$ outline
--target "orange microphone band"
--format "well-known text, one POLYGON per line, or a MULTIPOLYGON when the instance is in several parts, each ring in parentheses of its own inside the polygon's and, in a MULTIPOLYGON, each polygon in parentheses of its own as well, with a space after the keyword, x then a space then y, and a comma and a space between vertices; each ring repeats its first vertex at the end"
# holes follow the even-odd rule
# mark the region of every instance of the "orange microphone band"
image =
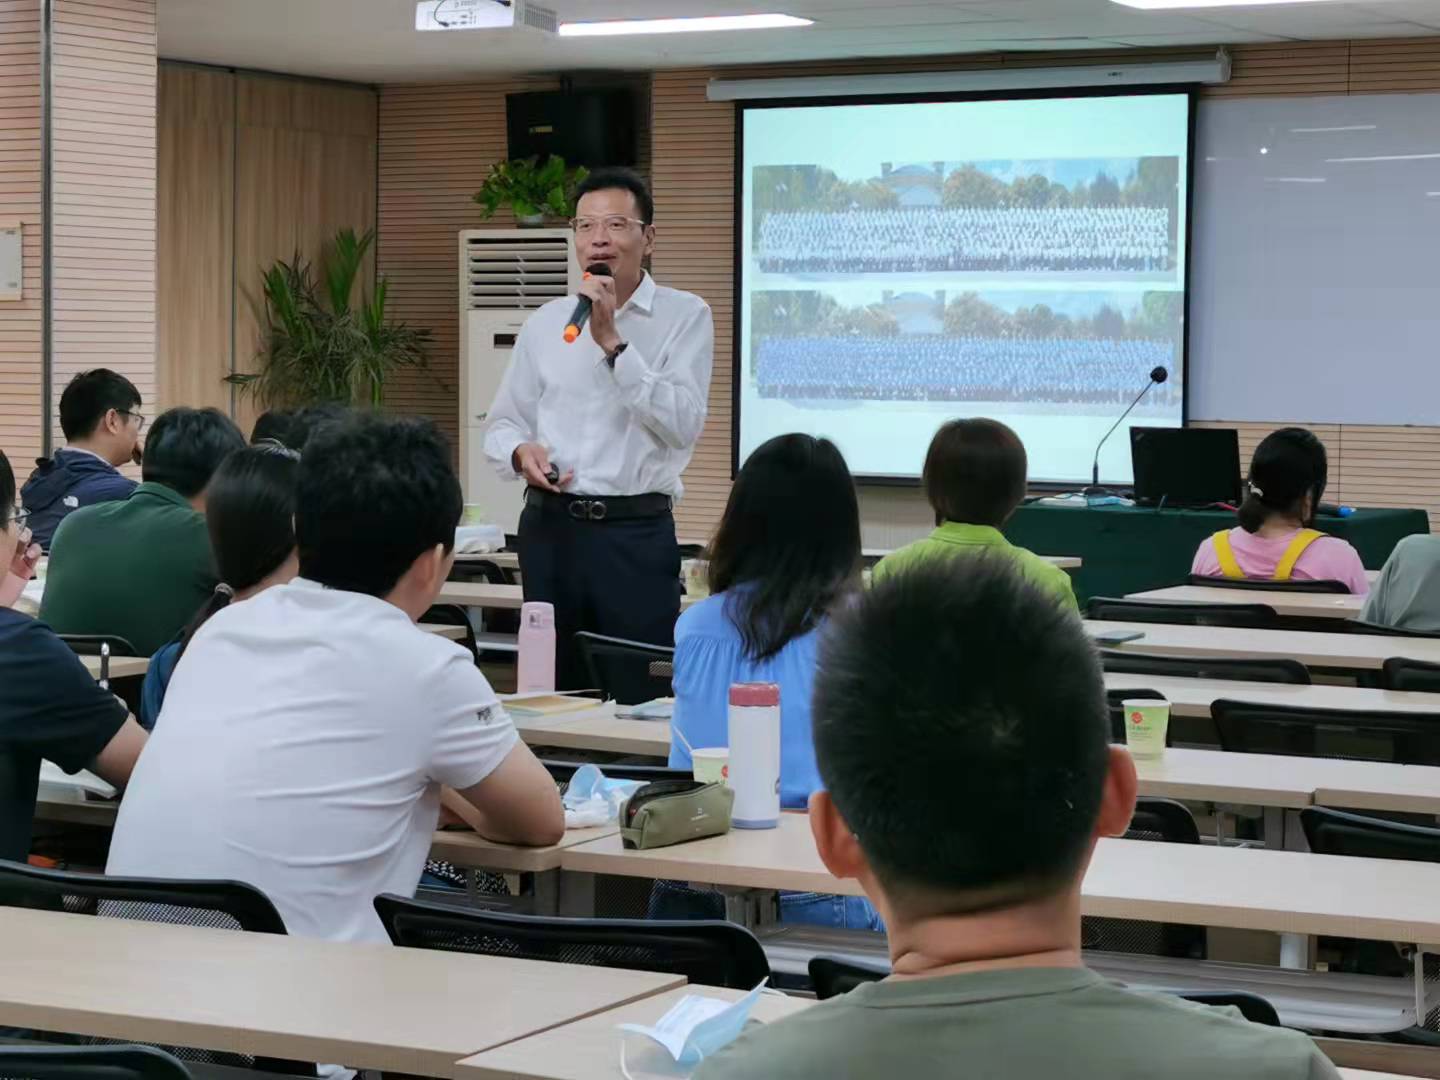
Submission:
POLYGON ((580 335, 581 328, 571 323, 565 327, 563 334, 564 339, 566 343, 574 343, 580 335))

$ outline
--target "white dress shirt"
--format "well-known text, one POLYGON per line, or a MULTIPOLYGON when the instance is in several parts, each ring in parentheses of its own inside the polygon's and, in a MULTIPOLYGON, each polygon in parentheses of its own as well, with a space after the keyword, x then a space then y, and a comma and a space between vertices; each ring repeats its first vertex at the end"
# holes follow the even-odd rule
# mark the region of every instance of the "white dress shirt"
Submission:
POLYGON ((511 455, 521 443, 538 441, 561 473, 574 469, 575 477, 566 490, 584 495, 625 496, 657 492, 679 498, 683 490, 680 477, 689 462, 705 421, 714 347, 713 321, 709 306, 696 295, 656 285, 647 272, 629 300, 616 313, 617 332, 627 344, 611 371, 588 329, 571 345, 562 339, 576 302, 574 297, 553 300, 534 313, 523 326, 489 415, 483 449, 503 477, 515 478, 511 455))

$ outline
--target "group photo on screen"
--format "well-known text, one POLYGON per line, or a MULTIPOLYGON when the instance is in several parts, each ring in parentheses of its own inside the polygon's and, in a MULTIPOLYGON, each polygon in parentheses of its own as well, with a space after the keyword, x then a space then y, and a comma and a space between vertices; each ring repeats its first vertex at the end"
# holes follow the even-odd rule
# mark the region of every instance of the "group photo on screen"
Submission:
POLYGON ((749 328, 752 385, 758 397, 799 403, 839 401, 1017 403, 1044 406, 1118 406, 1130 400, 1155 366, 1169 368, 1172 380, 1152 390, 1144 409, 1167 413, 1179 410, 1184 389, 1181 377, 1183 294, 1176 292, 1011 292, 862 290, 843 299, 822 291, 765 291, 752 295, 749 328))
POLYGON ((993 160, 959 162, 879 163, 873 176, 847 178, 824 166, 809 164, 756 166, 752 173, 754 262, 762 274, 821 275, 921 273, 1059 275, 1162 281, 1174 280, 1178 264, 1181 186, 1179 157, 1112 159, 993 160))

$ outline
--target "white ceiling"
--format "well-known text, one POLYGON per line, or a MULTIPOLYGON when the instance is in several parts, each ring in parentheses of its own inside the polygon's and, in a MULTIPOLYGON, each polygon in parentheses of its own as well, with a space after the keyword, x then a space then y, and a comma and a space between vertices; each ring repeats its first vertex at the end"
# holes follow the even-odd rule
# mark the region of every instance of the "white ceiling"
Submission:
POLYGON ((1371 0, 1202 9, 1183 12, 1142 11, 1103 0, 542 0, 566 21, 779 11, 815 19, 814 26, 797 29, 596 39, 561 39, 530 30, 416 33, 413 0, 158 0, 160 52, 166 58, 369 82, 458 80, 525 72, 566 72, 587 69, 645 69, 796 60, 941 54, 1001 50, 1053 50, 1440 35, 1440 0, 1371 0))

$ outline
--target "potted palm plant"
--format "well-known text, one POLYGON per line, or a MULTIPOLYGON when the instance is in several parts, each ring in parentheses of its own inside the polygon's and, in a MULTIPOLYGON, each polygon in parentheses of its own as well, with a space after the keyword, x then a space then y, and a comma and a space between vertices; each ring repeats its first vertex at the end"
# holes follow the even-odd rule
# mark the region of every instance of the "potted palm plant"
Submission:
POLYGON ((573 193, 575 186, 589 174, 583 167, 568 170, 563 158, 552 154, 541 164, 535 157, 496 162, 474 200, 481 206, 483 219, 490 219, 503 206, 508 206, 521 226, 540 226, 548 217, 566 220, 573 214, 573 193))
POLYGON ((358 304, 353 301, 366 254, 374 240, 373 230, 359 236, 350 228, 339 231, 325 252, 319 280, 312 264, 297 253, 291 261, 278 260, 263 275, 266 326, 257 372, 232 374, 225 381, 242 386, 266 407, 329 403, 382 406, 387 380, 400 368, 425 366, 429 331, 386 319, 388 285, 381 277, 372 295, 362 291, 358 304))

